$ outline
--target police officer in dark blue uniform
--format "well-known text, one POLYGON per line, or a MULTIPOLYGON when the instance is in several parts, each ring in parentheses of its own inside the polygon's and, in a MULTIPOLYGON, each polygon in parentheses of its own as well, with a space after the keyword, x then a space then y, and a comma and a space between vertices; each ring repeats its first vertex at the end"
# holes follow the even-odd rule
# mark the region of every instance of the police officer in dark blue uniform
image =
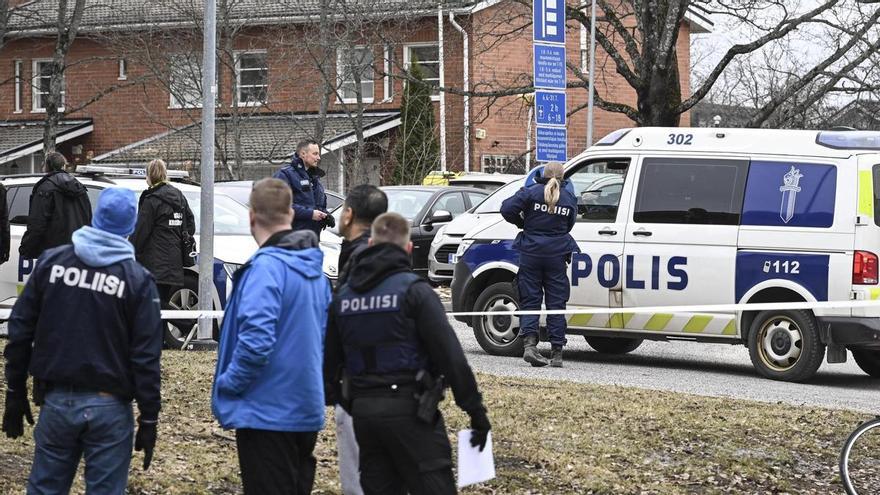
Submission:
MULTIPOLYGON (((502 203, 501 212, 504 219, 524 230, 517 235, 514 246, 520 253, 520 263, 517 277, 521 309, 526 310, 540 310, 543 301, 548 310, 565 309, 570 293, 570 286, 566 268, 572 252, 578 252, 579 248, 570 233, 576 221, 577 201, 563 177, 564 169, 560 163, 549 163, 544 167, 541 177, 536 177, 535 184, 521 189, 513 196, 502 203)), ((549 361, 537 351, 539 315, 522 315, 520 319, 520 331, 524 344, 524 359, 533 366, 545 366, 549 361)), ((566 343, 566 320, 564 315, 547 315, 547 325, 552 347, 550 364, 555 367, 563 367, 562 349, 566 343)))
POLYGON ((411 248, 409 222, 396 213, 385 213, 373 222, 369 247, 360 253, 346 284, 340 289, 331 306, 326 337, 324 375, 329 393, 339 396, 351 413, 360 453, 361 485, 365 494, 451 494, 457 492, 451 466, 451 450, 442 416, 438 408, 446 384, 451 386, 456 402, 471 417, 471 444, 483 450, 491 427, 473 374, 436 294, 427 282, 412 272, 410 258, 411 248))
POLYGON ((136 399, 140 414, 134 448, 145 451, 143 469, 149 468, 156 440, 160 398, 160 362, 162 334, 158 293, 151 274, 135 260, 134 248, 126 238, 135 230, 137 200, 131 190, 109 187, 100 194, 92 223, 73 232, 72 243, 47 250, 41 255, 9 319, 9 340, 5 350, 7 390, 2 429, 11 439, 23 435, 23 417, 33 424, 25 388, 29 371, 35 380, 35 403, 43 404, 34 434, 35 453, 26 493, 68 493, 80 459, 84 457, 86 493, 125 493, 131 456, 134 421, 131 400, 136 399))
POLYGON ((320 180, 326 173, 317 166, 321 158, 319 144, 312 140, 304 140, 297 144, 296 151, 290 163, 275 173, 273 177, 285 181, 291 188, 293 195, 294 220, 292 226, 292 230, 310 229, 320 236, 320 231, 325 227, 335 227, 335 219, 328 214, 325 190, 320 180))

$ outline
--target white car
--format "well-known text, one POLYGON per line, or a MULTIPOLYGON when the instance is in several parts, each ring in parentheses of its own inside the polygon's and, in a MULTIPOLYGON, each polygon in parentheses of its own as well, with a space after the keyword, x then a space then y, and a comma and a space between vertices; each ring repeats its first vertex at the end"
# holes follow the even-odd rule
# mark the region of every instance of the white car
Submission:
MULTIPOLYGON (((248 208, 226 195, 214 193, 214 264, 213 277, 215 290, 213 296, 214 308, 224 308, 232 290, 232 275, 251 257, 258 247, 250 232, 248 208)), ((11 233, 9 261, 0 266, 0 301, 5 306, 10 306, 22 289, 37 260, 19 257, 18 249, 25 230, 32 188, 43 175, 10 176, 0 179, 7 190, 7 202, 11 233)), ((78 173, 77 178, 87 189, 92 207, 97 204, 98 195, 102 189, 114 186, 125 187, 139 194, 148 187, 145 178, 136 176, 115 176, 98 173, 78 173)), ((186 310, 198 308, 198 266, 185 269, 184 286, 171 296, 171 305, 176 309, 186 310)), ((193 320, 182 321, 174 320, 166 327, 165 343, 170 347, 180 347, 192 328, 198 323, 193 320)), ((195 217, 197 242, 200 222, 200 187, 190 182, 175 181, 171 184, 183 192, 195 217)), ((324 270, 328 278, 335 279, 336 273, 335 261, 339 253, 321 243, 325 253, 324 270)), ((216 341, 218 327, 215 323, 214 336, 216 341)))

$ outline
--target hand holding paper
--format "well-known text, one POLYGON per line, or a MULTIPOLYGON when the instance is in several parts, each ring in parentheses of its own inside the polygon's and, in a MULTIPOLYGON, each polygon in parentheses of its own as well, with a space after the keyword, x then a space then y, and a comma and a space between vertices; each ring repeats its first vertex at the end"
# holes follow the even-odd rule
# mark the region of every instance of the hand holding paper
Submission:
POLYGON ((485 430, 484 442, 483 446, 472 444, 476 430, 463 430, 458 432, 458 478, 457 487, 461 488, 468 485, 483 482, 495 478, 495 469, 492 448, 492 437, 490 431, 485 430))

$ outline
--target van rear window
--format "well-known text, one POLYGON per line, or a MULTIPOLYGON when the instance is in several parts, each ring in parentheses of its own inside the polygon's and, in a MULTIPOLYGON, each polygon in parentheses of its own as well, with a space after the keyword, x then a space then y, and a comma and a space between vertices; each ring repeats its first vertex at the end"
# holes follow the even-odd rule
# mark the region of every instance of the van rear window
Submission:
POLYGON ((873 195, 873 207, 874 221, 876 225, 880 226, 880 165, 874 165, 872 169, 873 195))

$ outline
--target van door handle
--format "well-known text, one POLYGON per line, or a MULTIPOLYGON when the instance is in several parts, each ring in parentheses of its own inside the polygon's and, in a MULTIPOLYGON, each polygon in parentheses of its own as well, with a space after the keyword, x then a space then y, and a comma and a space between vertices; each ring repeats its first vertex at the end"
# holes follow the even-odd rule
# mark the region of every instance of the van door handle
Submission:
POLYGON ((652 236, 652 232, 643 230, 638 230, 633 232, 633 235, 647 237, 652 236))
POLYGON ((615 230, 611 230, 605 229, 598 231, 599 236, 600 235, 606 235, 613 236, 617 235, 617 231, 615 230))

